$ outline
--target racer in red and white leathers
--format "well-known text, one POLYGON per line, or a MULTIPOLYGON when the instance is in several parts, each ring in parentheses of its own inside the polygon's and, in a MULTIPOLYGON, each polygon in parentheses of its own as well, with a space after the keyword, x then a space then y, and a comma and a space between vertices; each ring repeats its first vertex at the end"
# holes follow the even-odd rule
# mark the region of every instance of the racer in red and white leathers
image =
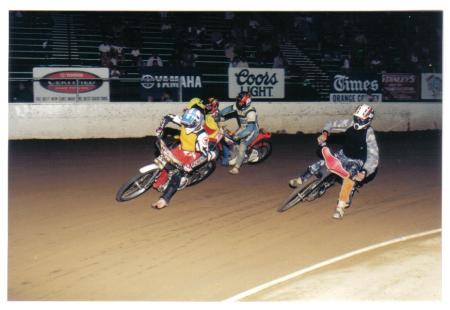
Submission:
POLYGON ((183 165, 183 171, 177 170, 172 176, 167 187, 164 191, 159 200, 151 205, 155 208, 160 209, 168 206, 171 199, 176 193, 185 174, 190 172, 205 161, 197 160, 201 157, 208 161, 215 160, 216 156, 215 152, 209 150, 208 144, 209 140, 208 135, 203 128, 203 122, 204 118, 202 113, 198 109, 192 108, 185 111, 182 116, 170 114, 164 117, 160 126, 157 130, 157 134, 160 134, 167 123, 172 122, 180 126, 180 144, 176 145, 171 151, 175 156, 183 165))

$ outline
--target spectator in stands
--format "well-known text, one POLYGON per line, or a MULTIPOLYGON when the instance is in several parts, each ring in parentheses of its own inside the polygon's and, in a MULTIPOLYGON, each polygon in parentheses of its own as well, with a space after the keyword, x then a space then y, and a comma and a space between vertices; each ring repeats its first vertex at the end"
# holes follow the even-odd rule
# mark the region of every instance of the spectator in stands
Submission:
POLYGON ((213 48, 218 49, 219 49, 223 48, 225 41, 224 43, 224 39, 222 33, 216 31, 211 34, 211 42, 213 46, 213 48))
POLYGON ((103 41, 99 46, 98 48, 100 55, 101 66, 103 67, 107 67, 109 62, 109 59, 111 48, 110 44, 106 41, 103 41))
POLYGON ((124 52, 124 47, 120 46, 112 46, 113 51, 112 51, 116 58, 118 63, 118 65, 122 65, 125 59, 124 52))
POLYGON ((172 97, 172 93, 170 89, 166 88, 163 91, 163 93, 160 99, 161 102, 171 102, 173 101, 172 97))
POLYGON ((284 68, 286 62, 281 52, 278 52, 276 56, 274 57, 273 62, 273 68, 284 68))
POLYGON ((224 15, 224 19, 230 21, 232 21, 234 19, 235 15, 233 12, 225 12, 224 15))
POLYGON ((114 55, 113 53, 109 59, 108 67, 109 67, 111 71, 115 68, 119 67, 118 66, 118 62, 115 52, 114 55))
POLYGON ((155 66, 156 67, 163 67, 163 62, 161 58, 160 58, 158 54, 152 54, 147 61, 146 66, 149 67, 155 66))
POLYGON ((380 72, 381 68, 382 68, 382 64, 381 57, 380 57, 377 55, 376 55, 372 57, 371 58, 369 67, 371 71, 376 72, 380 72))
POLYGON ((50 63, 48 63, 50 55, 49 41, 48 39, 44 41, 42 45, 43 55, 45 60, 45 64, 47 65, 50 63))
POLYGON ((173 30, 172 24, 168 22, 164 22, 163 24, 162 22, 161 29, 161 33, 164 35, 171 35, 173 30))
POLYGON ((229 59, 231 61, 235 56, 235 45, 233 43, 229 42, 225 45, 224 49, 225 57, 229 59))
POLYGON ((245 56, 240 56, 237 65, 238 68, 248 68, 249 66, 249 65, 245 56))
POLYGON ((189 48, 185 48, 181 54, 180 65, 185 68, 191 68, 195 67, 195 61, 197 57, 189 48))
POLYGON ((121 77, 121 73, 117 66, 113 66, 110 72, 110 77, 115 79, 119 79, 121 77))
POLYGON ((230 68, 236 68, 238 65, 239 61, 239 57, 237 56, 235 56, 231 61, 229 65, 230 68))
POLYGON ((141 60, 140 49, 137 47, 133 47, 131 51, 131 56, 134 67, 135 66, 139 68, 141 65, 141 60))
POLYGON ((341 69, 343 70, 343 72, 348 74, 350 71, 350 55, 343 57, 341 69))
POLYGON ((251 30, 256 31, 257 31, 260 25, 258 21, 254 18, 252 18, 250 19, 248 24, 251 30))
POLYGON ((243 56, 235 56, 231 62, 230 63, 229 67, 236 68, 248 68, 249 66, 249 65, 245 57, 243 56))

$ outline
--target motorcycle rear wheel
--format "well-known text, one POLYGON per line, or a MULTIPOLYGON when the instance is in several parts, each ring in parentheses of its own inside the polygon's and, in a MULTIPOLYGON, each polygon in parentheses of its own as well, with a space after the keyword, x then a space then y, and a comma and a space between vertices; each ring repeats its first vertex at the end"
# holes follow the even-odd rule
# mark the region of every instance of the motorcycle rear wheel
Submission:
POLYGON ((160 171, 157 167, 152 170, 136 175, 131 178, 121 186, 116 195, 116 201, 121 202, 128 201, 138 197, 150 189, 154 182, 158 176, 160 171))
POLYGON ((261 140, 252 147, 252 149, 254 149, 258 151, 258 160, 254 162, 250 162, 249 160, 248 164, 255 164, 260 163, 267 159, 271 154, 272 150, 272 145, 270 141, 266 140, 261 140))
POLYGON ((192 173, 191 179, 188 185, 186 186, 192 186, 199 183, 203 181, 207 178, 215 171, 216 167, 216 163, 212 161, 210 161, 205 164, 197 169, 192 173))

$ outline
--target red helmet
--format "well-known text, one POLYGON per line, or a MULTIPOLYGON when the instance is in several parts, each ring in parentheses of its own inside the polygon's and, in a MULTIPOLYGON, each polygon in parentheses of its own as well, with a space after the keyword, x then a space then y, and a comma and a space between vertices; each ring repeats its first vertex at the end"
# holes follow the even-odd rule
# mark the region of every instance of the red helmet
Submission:
POLYGON ((213 114, 217 113, 217 112, 219 108, 219 103, 218 99, 214 98, 215 97, 210 97, 209 99, 208 97, 208 102, 205 106, 205 110, 207 114, 213 114))
POLYGON ((241 91, 236 98, 236 108, 239 110, 245 110, 249 107, 250 107, 252 101, 250 93, 246 91, 241 91))

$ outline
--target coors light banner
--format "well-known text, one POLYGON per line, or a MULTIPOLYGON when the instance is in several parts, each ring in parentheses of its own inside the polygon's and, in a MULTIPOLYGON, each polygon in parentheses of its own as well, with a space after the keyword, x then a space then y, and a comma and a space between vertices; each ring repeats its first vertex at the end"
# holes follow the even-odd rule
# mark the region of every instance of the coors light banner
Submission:
POLYGON ((106 68, 92 68, 56 67, 37 67, 33 69, 33 77, 35 80, 33 84, 34 98, 34 103, 51 103, 80 102, 110 102, 110 96, 109 81, 104 79, 109 79, 109 70, 106 68))
POLYGON ((381 84, 380 76, 375 74, 337 74, 331 77, 330 101, 333 102, 378 102, 382 101, 381 84))
POLYGON ((249 68, 229 68, 228 73, 229 86, 228 91, 229 98, 234 98, 242 91, 249 91, 252 95, 253 98, 260 98, 277 99, 285 97, 285 74, 284 69, 249 68))

